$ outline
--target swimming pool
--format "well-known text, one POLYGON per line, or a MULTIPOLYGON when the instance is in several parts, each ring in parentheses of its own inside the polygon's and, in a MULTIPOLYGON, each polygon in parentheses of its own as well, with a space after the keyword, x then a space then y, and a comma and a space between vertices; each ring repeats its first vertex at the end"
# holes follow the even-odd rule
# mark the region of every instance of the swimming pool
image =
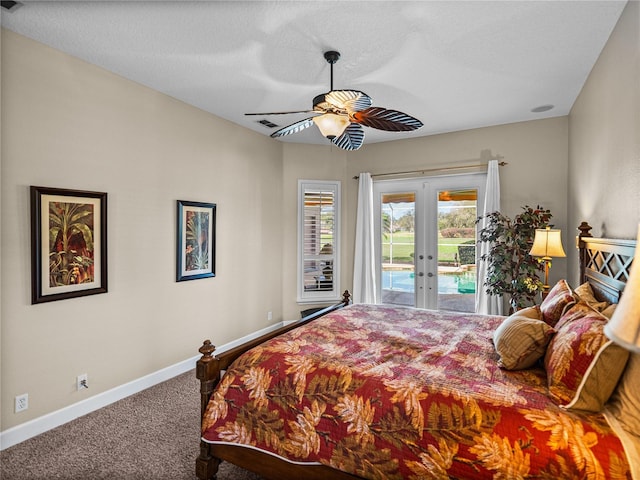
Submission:
MULTIPOLYGON (((438 294, 456 294, 475 293, 476 281, 474 272, 459 272, 454 273, 438 273, 438 294)), ((382 289, 406 292, 414 292, 415 288, 414 277, 414 272, 390 270, 382 272, 382 289)))

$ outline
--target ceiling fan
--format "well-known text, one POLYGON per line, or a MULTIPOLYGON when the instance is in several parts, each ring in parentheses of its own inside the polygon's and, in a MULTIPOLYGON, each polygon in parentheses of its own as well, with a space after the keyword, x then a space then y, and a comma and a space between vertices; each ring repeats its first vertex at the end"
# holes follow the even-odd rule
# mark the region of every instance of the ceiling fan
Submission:
POLYGON ((326 51, 323 56, 331 66, 331 88, 329 92, 318 95, 313 99, 313 110, 261 113, 248 113, 244 115, 270 115, 308 113, 314 113, 315 115, 282 128, 271 134, 273 138, 280 137, 299 132, 314 124, 318 126, 322 134, 338 147, 347 150, 357 150, 362 146, 365 134, 362 125, 386 131, 410 131, 420 128, 423 124, 417 119, 400 111, 372 106, 372 99, 362 91, 354 90, 333 90, 333 66, 340 57, 340 53, 336 51, 326 51))

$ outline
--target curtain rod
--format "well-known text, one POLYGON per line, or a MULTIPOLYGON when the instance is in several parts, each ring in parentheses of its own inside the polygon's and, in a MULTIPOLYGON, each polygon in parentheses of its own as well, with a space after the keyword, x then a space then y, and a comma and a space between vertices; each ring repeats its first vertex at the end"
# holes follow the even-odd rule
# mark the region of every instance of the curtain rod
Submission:
MULTIPOLYGON (((423 175, 428 172, 445 171, 464 169, 483 167, 487 166, 486 162, 480 164, 468 165, 445 167, 429 169, 418 170, 412 171, 396 172, 377 174, 372 174, 371 176, 372 178, 377 177, 396 176, 403 175, 415 175, 419 174, 423 175)), ((501 161, 497 163, 499 166, 503 166, 508 165, 509 162, 501 161)), ((359 179, 359 174, 352 178, 356 180, 359 179)))

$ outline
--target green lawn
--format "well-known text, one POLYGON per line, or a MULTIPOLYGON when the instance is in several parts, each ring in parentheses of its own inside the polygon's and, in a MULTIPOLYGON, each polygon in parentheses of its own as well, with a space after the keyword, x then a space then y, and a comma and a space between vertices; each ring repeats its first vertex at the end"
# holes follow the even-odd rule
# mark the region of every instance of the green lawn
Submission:
MULTIPOLYGON (((413 258, 414 248, 413 244, 414 238, 414 233, 410 232, 398 232, 393 234, 393 257, 394 255, 393 263, 413 263, 413 258)), ((456 238, 438 238, 438 262, 454 262, 455 255, 458 251, 458 245, 474 239, 456 238)), ((383 238, 382 251, 383 261, 388 262, 390 253, 390 238, 383 238)))

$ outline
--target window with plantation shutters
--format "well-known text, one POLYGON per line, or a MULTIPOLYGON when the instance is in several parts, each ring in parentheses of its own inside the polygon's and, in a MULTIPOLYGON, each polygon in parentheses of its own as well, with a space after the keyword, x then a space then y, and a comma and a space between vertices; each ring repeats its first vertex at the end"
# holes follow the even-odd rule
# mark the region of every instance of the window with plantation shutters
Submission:
POLYGON ((298 220, 298 302, 315 302, 334 301, 339 299, 339 260, 338 249, 340 244, 339 239, 340 181, 321 181, 299 180, 298 220))

